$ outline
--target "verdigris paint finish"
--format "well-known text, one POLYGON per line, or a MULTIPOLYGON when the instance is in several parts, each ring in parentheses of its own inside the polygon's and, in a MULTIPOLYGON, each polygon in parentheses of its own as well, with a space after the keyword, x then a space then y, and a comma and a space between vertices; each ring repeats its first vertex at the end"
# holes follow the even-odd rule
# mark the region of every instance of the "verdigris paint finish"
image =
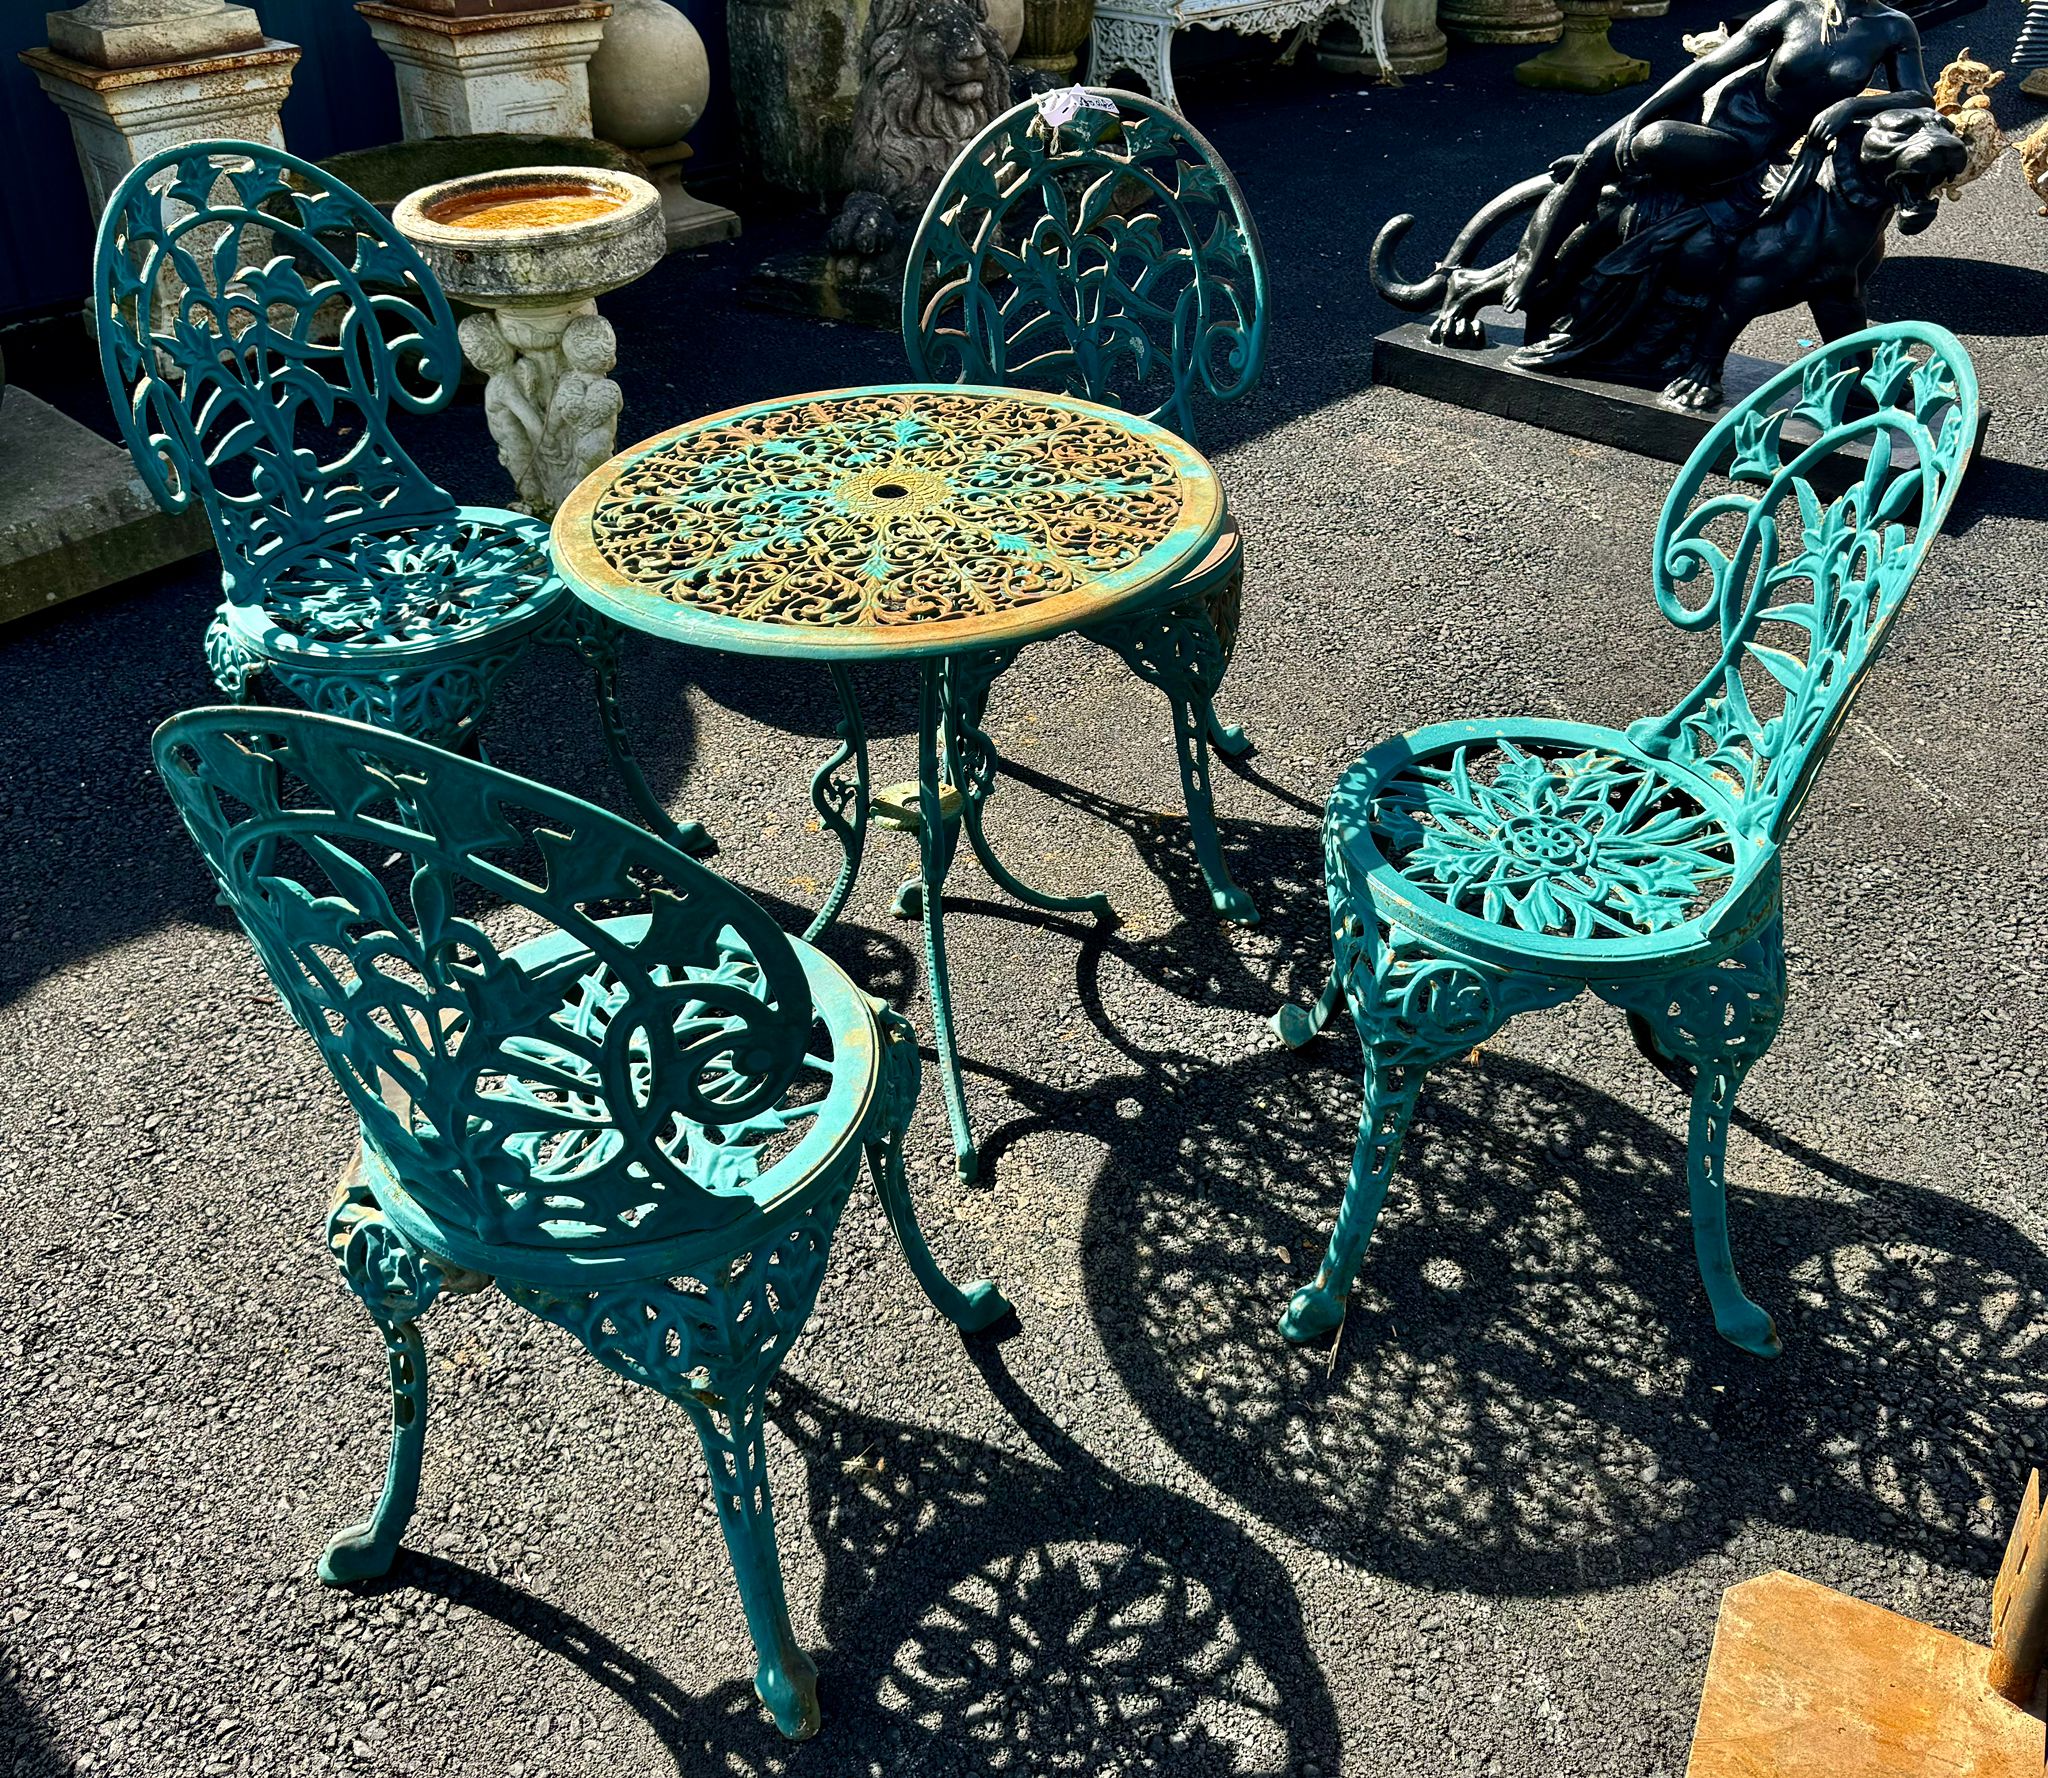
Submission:
POLYGON ((327 1245, 384 1338, 394 1414, 385 1488, 370 1518, 335 1535, 319 1565, 331 1585, 371 1579, 389 1570, 416 1504, 429 1398, 419 1321, 436 1300, 489 1288, 572 1333, 605 1367, 674 1399, 697 1429, 757 1659, 756 1689, 784 1734, 800 1739, 819 1727, 815 1666, 790 1626, 775 1535, 764 1441, 765 1395, 815 1304, 834 1229, 865 1161, 908 1262, 932 1301, 962 1329, 986 1327, 1009 1309, 992 1283, 955 1288, 928 1253, 907 1191, 901 1142, 919 1093, 920 1063, 910 1027, 731 885, 657 838, 578 799, 401 736, 316 714, 219 708, 175 716, 154 737, 156 767, 287 1008, 316 1044, 359 1121, 359 1149, 331 1204, 327 1245))
POLYGON ((1687 1172, 1696 1259, 1720 1334, 1759 1356, 1780 1350, 1771 1316, 1741 1290, 1728 1241, 1724 1150, 1737 1089, 1776 1035, 1786 999, 1780 853, 1810 785, 1951 506, 1979 430, 1980 404, 1972 363, 1954 336, 1930 324, 1903 322, 1837 340, 1768 381, 1717 423, 1679 476, 1660 521, 1652 570, 1658 607, 1681 628, 1718 636, 1716 664, 1671 710, 1620 729, 1528 718, 1444 723, 1383 742, 1339 778, 1322 828, 1336 970, 1315 1009, 1283 1008, 1274 1025, 1288 1044, 1306 1043, 1345 995, 1365 1054, 1364 1100, 1352 1169, 1327 1253, 1312 1283, 1295 1294, 1280 1326, 1303 1341, 1336 1329, 1381 1208, 1428 1068, 1472 1051, 1516 1014, 1592 992, 1626 1012, 1643 1051, 1692 1097, 1687 1172), (1817 468, 1840 452, 1868 450, 1846 492, 1825 504, 1812 485, 1817 468))
POLYGON ((727 0, 728 51, 744 159, 751 173, 785 189, 823 197, 839 191, 860 84, 859 53, 870 0, 727 0))
MULTIPOLYGON (((1191 711, 1222 669, 1218 646, 1155 647, 1154 636, 1206 633, 1151 616, 1161 598, 1184 604, 1196 564, 1217 560, 1226 514, 1213 469, 1183 439, 1145 419, 1066 396, 966 386, 896 385, 780 398, 693 421, 624 452, 570 496, 553 521, 557 567, 603 617, 692 645, 827 664, 842 707, 839 745, 813 779, 812 803, 843 849, 843 869, 805 936, 818 935, 841 910, 859 871, 870 821, 917 835, 920 872, 898 889, 897 914, 922 921, 937 1054, 960 1174, 971 1178, 977 1165, 954 1038, 944 928, 944 882, 962 836, 1003 890, 1043 912, 1111 915, 1103 896, 1047 894, 1021 879, 994 850, 984 820, 1001 765, 984 719, 992 684, 1026 644, 1104 623, 1129 632, 1180 709, 1191 711), (847 664, 915 659, 921 675, 918 780, 872 794, 865 734, 847 664)), ((1195 835, 1199 856, 1222 871, 1212 820, 1195 835)))
POLYGON ((144 482, 166 511, 204 507, 222 560, 224 598, 206 634, 207 658, 218 685, 238 702, 265 676, 307 705, 450 745, 466 741, 482 722, 502 673, 536 641, 578 648, 593 666, 608 746, 634 803, 657 830, 694 851, 710 843, 695 822, 678 829, 645 782, 618 719, 616 632, 585 613, 550 567, 544 523, 513 511, 459 505, 409 458, 391 431, 391 412, 435 413, 453 397, 463 363, 448 299, 426 263, 373 205, 315 165, 263 145, 205 141, 165 151, 134 168, 118 187, 100 224, 94 295, 103 375, 122 433, 144 482))

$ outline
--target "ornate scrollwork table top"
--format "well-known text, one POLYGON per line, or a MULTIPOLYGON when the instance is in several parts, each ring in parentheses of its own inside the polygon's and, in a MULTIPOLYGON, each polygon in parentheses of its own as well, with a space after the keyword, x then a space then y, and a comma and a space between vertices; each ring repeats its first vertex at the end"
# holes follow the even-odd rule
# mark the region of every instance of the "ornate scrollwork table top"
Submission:
POLYGON ((1096 621, 1140 603, 1198 561, 1221 533, 1227 510, 1215 472, 1195 449, 1158 424, 1066 396, 973 386, 905 384, 782 397, 695 420, 628 449, 592 473, 562 506, 553 524, 553 553, 562 576, 585 602, 633 628, 727 651, 819 659, 896 658, 1010 646, 1096 621))

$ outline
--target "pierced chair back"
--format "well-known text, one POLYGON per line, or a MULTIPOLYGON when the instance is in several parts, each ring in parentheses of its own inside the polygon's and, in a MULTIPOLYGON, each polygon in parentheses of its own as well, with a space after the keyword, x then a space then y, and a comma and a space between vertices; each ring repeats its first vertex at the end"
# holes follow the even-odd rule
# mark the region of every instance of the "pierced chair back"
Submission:
POLYGON ((758 1208, 751 1191, 767 1163, 800 1148, 808 1114, 820 1112, 812 994, 801 962, 779 926, 744 893, 654 836, 579 799, 388 731, 309 713, 217 707, 174 716, 154 736, 155 762, 188 828, 291 1013, 310 1034, 360 1119, 386 1214, 429 1251, 479 1269, 535 1279, 631 1250, 727 1228, 758 1208))
POLYGON ((1938 325, 1914 322, 1875 327, 1837 340, 1775 376, 1723 417, 1685 465, 1667 501, 1656 540, 1655 587, 1659 607, 1682 629, 1719 631, 1722 652, 1713 669, 1671 711, 1630 728, 1636 744, 1721 783, 1738 802, 1740 825, 1756 840, 1782 842, 1955 497, 1980 431, 1981 408, 1974 368, 1961 343, 1938 325), (1826 502, 1814 484, 1841 486, 1847 489, 1826 502))
POLYGON ((1267 272, 1257 232, 1235 181, 1208 143, 1173 111, 1138 94, 1102 89, 1093 94, 1110 109, 1081 108, 1064 124, 1047 123, 1035 99, 1011 108, 967 144, 928 205, 910 249, 903 294, 903 338, 917 379, 1025 387, 1082 397, 1139 413, 1193 439, 1201 399, 1234 400, 1254 387, 1263 365, 1268 321, 1267 272))
POLYGON ((391 433, 390 412, 431 413, 451 400, 463 369, 454 317, 434 273, 374 205, 312 164, 270 146, 213 140, 168 149, 145 160, 121 180, 100 222, 93 291, 102 370, 123 434, 145 482, 168 511, 203 500, 220 550, 227 598, 243 605, 260 600, 267 560, 353 524, 378 530, 451 517, 456 505, 407 455, 391 433))

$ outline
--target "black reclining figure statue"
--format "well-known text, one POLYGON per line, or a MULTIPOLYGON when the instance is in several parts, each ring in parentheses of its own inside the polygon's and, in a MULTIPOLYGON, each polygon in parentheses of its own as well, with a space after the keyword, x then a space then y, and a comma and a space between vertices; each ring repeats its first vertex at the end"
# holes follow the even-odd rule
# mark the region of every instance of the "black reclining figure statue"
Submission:
POLYGON ((1940 189, 1965 169, 1963 142, 1934 108, 1914 22, 1877 0, 1774 0, 1725 43, 1699 59, 1577 154, 1497 195, 1470 220, 1429 278, 1406 283, 1392 273, 1392 253, 1414 218, 1394 217, 1375 240, 1371 270, 1376 289, 1399 307, 1437 310, 1430 337, 1458 347, 1485 344, 1479 312, 1491 303, 1524 311, 1527 343, 1510 358, 1515 365, 1660 388, 1669 403, 1698 410, 1718 406, 1726 354, 1751 319, 1805 301, 1829 340, 1867 325, 1865 294, 1894 214, 1908 234, 1932 221, 1940 189), (1514 253, 1488 265, 1470 261, 1502 224, 1533 210, 1514 253), (1881 71, 1891 90, 1865 90, 1881 71))

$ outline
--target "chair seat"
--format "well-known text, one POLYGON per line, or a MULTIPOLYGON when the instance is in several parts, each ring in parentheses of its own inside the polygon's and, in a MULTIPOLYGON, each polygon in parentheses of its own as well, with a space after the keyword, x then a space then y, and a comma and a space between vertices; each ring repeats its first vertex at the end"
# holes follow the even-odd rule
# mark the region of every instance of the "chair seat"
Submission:
MULTIPOLYGON (((479 1194, 457 1174, 402 1173, 364 1132, 361 1177, 386 1216, 415 1244, 444 1261, 512 1283, 585 1289, 691 1274, 782 1230, 818 1197, 849 1180, 876 1114, 886 1048, 873 1004, 835 964, 803 940, 789 939, 807 980, 816 1017, 806 1063, 776 1105, 717 1128, 676 1116, 658 1131, 633 1130, 635 1112, 597 1057, 619 1058, 605 1034, 629 995, 609 965, 564 931, 504 952, 501 980, 564 983, 562 998, 511 1034, 492 1030, 472 1077, 473 1121, 488 1121, 500 1148, 486 1163, 504 1211, 494 1238, 465 1214, 479 1194), (632 1155, 635 1138, 645 1138, 673 1171, 669 1184, 632 1155)), ((660 980, 706 991, 676 998, 675 1035, 684 1050, 721 1019, 719 985, 758 994, 759 968, 742 953, 711 969, 675 969, 660 980)), ((385 1073, 378 1084, 385 1103, 410 1127, 421 1122, 402 1084, 385 1073)), ((650 918, 641 914, 600 923, 627 948, 643 943, 650 918)), ((649 1081, 647 1048, 627 1033, 634 1097, 644 1096, 649 1081)), ((444 1044, 461 1054, 481 1037, 443 1008, 444 1044)), ((406 1010, 416 1030, 423 1018, 415 1005, 406 1010)))
POLYGON ((265 564, 261 605, 224 605, 223 615, 238 634, 268 655, 361 662, 366 651, 384 655, 425 654, 481 642, 545 621, 570 597, 548 557, 548 526, 533 517, 487 508, 462 508, 439 520, 385 528, 341 530, 265 564))
POLYGON ((1522 719, 1444 724, 1405 734, 1375 748, 1344 774, 1332 794, 1324 821, 1334 906, 1344 882, 1364 887, 1377 918, 1409 929, 1457 953, 1508 966, 1598 981, 1685 967, 1735 948, 1777 905, 1777 849, 1742 832, 1736 804, 1717 784, 1644 754, 1618 731, 1583 724, 1522 719))

